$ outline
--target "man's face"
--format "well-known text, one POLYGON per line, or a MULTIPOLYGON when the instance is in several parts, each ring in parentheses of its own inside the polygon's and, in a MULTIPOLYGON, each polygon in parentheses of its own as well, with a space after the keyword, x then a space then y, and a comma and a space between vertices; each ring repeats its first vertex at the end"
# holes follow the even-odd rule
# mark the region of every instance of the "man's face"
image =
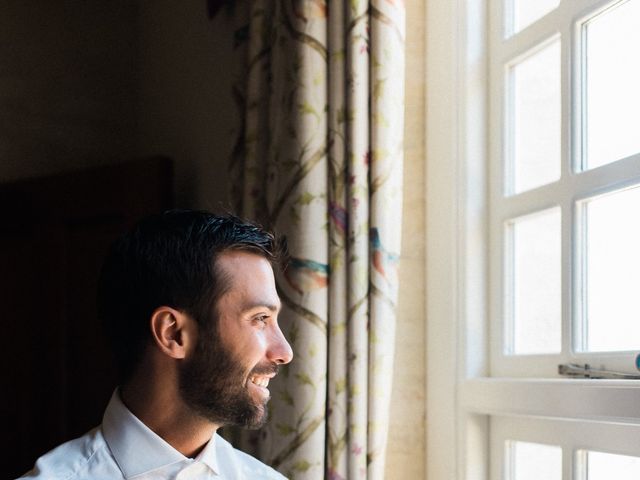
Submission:
POLYGON ((206 323, 212 326, 200 330, 195 351, 180 369, 180 390, 185 401, 196 413, 219 425, 239 425, 256 429, 264 424, 267 414, 266 405, 270 395, 267 385, 277 371, 279 365, 289 363, 292 358, 292 350, 279 328, 277 321, 280 304, 270 263, 260 255, 239 251, 223 252, 217 259, 217 270, 221 273, 220 280, 229 282, 228 289, 219 299, 216 310, 218 318, 206 323))

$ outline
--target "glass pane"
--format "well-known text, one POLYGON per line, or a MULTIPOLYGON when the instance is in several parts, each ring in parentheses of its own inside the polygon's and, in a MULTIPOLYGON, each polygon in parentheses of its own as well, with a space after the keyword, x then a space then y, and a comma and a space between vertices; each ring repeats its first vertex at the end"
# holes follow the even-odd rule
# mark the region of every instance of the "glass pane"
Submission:
POLYGON ((556 353, 561 350, 561 215, 560 208, 554 208, 537 214, 519 218, 511 222, 510 229, 512 260, 512 319, 512 345, 506 351, 516 354, 531 354, 556 353))
POLYGON ((511 176, 512 184, 508 186, 509 193, 519 193, 557 180, 560 176, 561 89, 560 84, 560 41, 556 40, 545 48, 511 67, 512 102, 509 129, 511 139, 510 164, 513 172, 511 176))
POLYGON ((513 13, 513 20, 511 33, 516 33, 523 29, 559 6, 560 0, 511 0, 511 10, 513 13))
POLYGON ((638 480, 640 477, 640 458, 636 457, 598 452, 589 451, 587 454, 587 476, 588 480, 638 480))
POLYGON ((586 201, 586 346, 588 351, 619 351, 640 349, 640 222, 637 217, 640 210, 640 188, 636 187, 586 201))
POLYGON ((507 475, 505 476, 507 480, 562 480, 562 451, 561 447, 534 443, 515 441, 507 441, 507 464, 506 469, 507 475))
POLYGON ((586 43, 586 88, 586 168, 594 168, 627 157, 640 151, 640 140, 638 116, 640 111, 640 63, 637 59, 640 42, 640 0, 630 0, 604 12, 585 24, 583 37, 586 43))

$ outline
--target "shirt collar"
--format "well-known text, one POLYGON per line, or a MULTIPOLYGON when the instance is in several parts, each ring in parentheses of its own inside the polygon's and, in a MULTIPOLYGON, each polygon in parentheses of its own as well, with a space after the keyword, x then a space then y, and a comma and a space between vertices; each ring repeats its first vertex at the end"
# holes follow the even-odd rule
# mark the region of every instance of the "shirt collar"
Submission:
POLYGON ((204 448, 195 459, 196 460, 202 462, 208 466, 214 473, 219 474, 216 450, 216 439, 217 435, 215 433, 204 448))
MULTIPOLYGON (((121 401, 119 389, 116 389, 113 394, 104 414, 102 428, 103 435, 119 467, 127 479, 180 462, 189 462, 188 458, 175 449, 163 439, 150 429, 129 410, 121 401)), ((219 472, 217 462, 214 433, 211 439, 195 460, 205 464, 216 473, 219 472)))

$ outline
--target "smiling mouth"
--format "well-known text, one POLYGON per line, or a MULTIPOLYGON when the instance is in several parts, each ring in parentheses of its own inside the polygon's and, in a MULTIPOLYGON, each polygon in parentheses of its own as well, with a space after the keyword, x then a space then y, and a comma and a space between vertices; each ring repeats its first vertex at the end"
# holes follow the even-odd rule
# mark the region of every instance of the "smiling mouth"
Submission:
POLYGON ((261 376, 251 376, 249 380, 254 384, 258 386, 263 388, 267 388, 270 379, 269 377, 261 376))

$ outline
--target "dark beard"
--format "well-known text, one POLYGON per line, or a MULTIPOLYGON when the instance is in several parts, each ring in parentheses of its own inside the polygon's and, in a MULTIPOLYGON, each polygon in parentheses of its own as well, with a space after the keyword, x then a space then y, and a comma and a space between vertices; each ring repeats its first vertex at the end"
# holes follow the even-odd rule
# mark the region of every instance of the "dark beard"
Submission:
POLYGON ((249 373, 244 370, 240 362, 233 358, 232 354, 221 342, 215 328, 201 326, 195 351, 191 359, 184 362, 179 371, 179 387, 183 400, 196 414, 220 426, 234 425, 254 429, 262 427, 267 419, 267 399, 258 405, 250 395, 246 383, 252 374, 267 374, 277 372, 277 364, 259 364, 249 373))

